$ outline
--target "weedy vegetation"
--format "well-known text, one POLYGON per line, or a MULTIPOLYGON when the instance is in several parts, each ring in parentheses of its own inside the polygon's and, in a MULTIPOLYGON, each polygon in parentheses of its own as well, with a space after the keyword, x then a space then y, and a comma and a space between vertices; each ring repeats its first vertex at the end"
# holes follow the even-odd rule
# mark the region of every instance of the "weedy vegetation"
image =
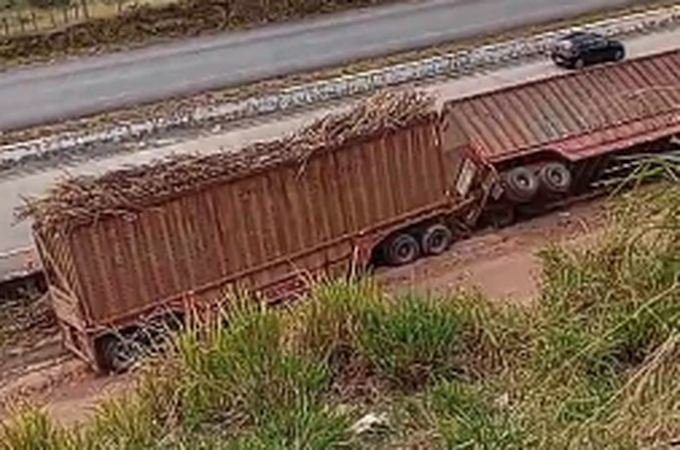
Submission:
POLYGON ((474 292, 459 292, 444 297, 410 293, 390 297, 371 278, 319 282, 299 301, 274 310, 247 296, 229 299, 219 311, 219 320, 208 326, 187 326, 172 337, 161 357, 152 355, 137 371, 137 387, 127 397, 108 401, 98 409, 90 422, 66 429, 53 423, 39 408, 21 409, 1 427, 0 449, 299 449, 364 448, 607 449, 670 448, 680 438, 680 160, 667 159, 639 173, 631 180, 662 174, 664 181, 619 195, 610 208, 609 228, 597 241, 584 248, 552 245, 542 250, 543 271, 541 297, 528 307, 491 301, 474 292))

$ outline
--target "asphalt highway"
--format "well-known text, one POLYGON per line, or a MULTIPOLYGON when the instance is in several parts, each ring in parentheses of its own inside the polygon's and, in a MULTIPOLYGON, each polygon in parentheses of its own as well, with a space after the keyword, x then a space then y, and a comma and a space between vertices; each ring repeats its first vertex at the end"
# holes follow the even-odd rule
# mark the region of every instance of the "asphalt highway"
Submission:
POLYGON ((239 84, 340 63, 349 60, 433 44, 495 30, 575 15, 607 6, 623 5, 632 2, 627 0, 429 0, 345 13, 315 20, 175 42, 134 50, 46 65, 9 70, 0 74, 0 130, 31 126, 61 119, 214 88, 239 84))
MULTIPOLYGON (((67 169, 69 175, 100 174, 112 169, 133 164, 140 164, 175 153, 208 153, 223 150, 235 150, 252 142, 275 138, 335 109, 347 108, 351 102, 333 107, 305 112, 275 120, 267 120, 219 134, 168 146, 115 155, 97 160, 87 161, 67 169)), ((25 261, 26 254, 20 250, 32 247, 28 222, 15 223, 12 212, 19 205, 23 196, 41 194, 54 182, 66 174, 64 169, 57 167, 6 179, 0 181, 0 273, 0 280, 19 269, 25 261), (12 256, 1 256, 11 252, 17 252, 12 256)), ((553 76, 563 72, 548 61, 540 61, 429 85, 423 88, 436 96, 440 104, 446 100, 463 97, 520 83, 553 76)), ((633 58, 665 51, 680 47, 680 30, 676 30, 637 38, 626 42, 629 57, 633 58)))

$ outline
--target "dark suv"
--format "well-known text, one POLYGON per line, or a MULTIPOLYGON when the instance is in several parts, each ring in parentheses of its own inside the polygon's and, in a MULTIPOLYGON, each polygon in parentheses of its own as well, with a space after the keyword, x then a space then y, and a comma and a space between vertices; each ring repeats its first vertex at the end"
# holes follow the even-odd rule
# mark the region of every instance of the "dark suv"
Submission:
POLYGON ((620 42, 596 33, 580 32, 573 32, 557 40, 551 54, 553 61, 559 66, 572 69, 580 69, 587 65, 613 61, 621 61, 625 56, 625 46, 620 42))

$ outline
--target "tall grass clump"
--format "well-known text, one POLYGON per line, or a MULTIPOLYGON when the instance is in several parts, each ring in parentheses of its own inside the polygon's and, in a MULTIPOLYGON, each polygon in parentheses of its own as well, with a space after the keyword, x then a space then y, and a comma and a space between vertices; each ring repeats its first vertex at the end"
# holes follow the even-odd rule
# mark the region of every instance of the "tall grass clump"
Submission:
POLYGON ((434 417, 436 430, 442 447, 451 449, 458 448, 473 448, 498 449, 521 448, 523 441, 522 430, 515 425, 511 417, 512 412, 508 407, 504 396, 494 397, 483 385, 475 383, 466 383, 455 380, 439 381, 429 387, 426 393, 426 407, 434 417))
POLYGON ((335 373, 358 357, 358 343, 364 311, 383 301, 383 293, 375 281, 369 278, 362 278, 349 281, 341 280, 325 280, 313 285, 309 294, 291 312, 291 327, 297 349, 302 353, 327 364, 335 373))
POLYGON ((170 375, 179 380, 177 388, 181 422, 191 430, 204 423, 217 423, 239 435, 245 430, 244 439, 264 438, 273 445, 272 435, 291 448, 318 448, 316 442, 331 442, 342 440, 345 424, 344 417, 324 408, 322 401, 330 381, 330 375, 325 364, 300 354, 288 345, 288 333, 279 311, 275 311, 249 298, 235 299, 222 309, 220 319, 213 326, 187 330, 176 338, 176 361, 170 375))
MULTIPOLYGON (((601 438, 615 427, 622 433, 616 439, 621 448, 640 448, 642 418, 624 412, 641 403, 678 407, 678 386, 669 385, 649 398, 651 390, 641 388, 649 384, 651 373, 658 373, 660 367, 676 372, 680 360, 670 358, 669 342, 674 342, 680 332, 680 187, 674 177, 679 167, 665 161, 654 173, 672 174, 668 181, 650 187, 638 188, 618 199, 610 209, 609 223, 604 236, 594 244, 579 249, 551 246, 542 252, 543 268, 543 284, 540 308, 540 332, 533 352, 534 372, 532 377, 534 402, 552 406, 535 411, 563 431, 556 436, 543 435, 542 446, 604 445, 601 438), (659 366, 660 353, 665 363, 659 366)), ((649 417, 667 417, 659 425, 675 414, 668 408, 666 414, 650 413, 649 417)), ((653 379, 670 381, 667 375, 653 379)))
MULTIPOLYGON (((618 226, 616 217, 612 217, 612 225, 606 236, 596 246, 583 250, 574 250, 552 247, 542 253, 544 286, 542 300, 546 334, 540 355, 542 365, 548 369, 568 360, 570 368, 580 368, 589 373, 608 371, 619 373, 640 362, 680 327, 680 228, 661 225, 668 217, 664 215, 657 218, 658 223, 648 223, 641 227, 618 226)), ((634 211, 638 217, 654 218, 648 208, 634 211)), ((680 203, 680 189, 675 188, 676 194, 680 203)))
POLYGON ((54 424, 45 411, 39 408, 22 405, 14 413, 9 420, 2 422, 0 429, 0 449, 5 450, 76 450, 81 448, 81 442, 76 433, 69 433, 54 424))
POLYGON ((450 303, 428 297, 412 294, 398 299, 393 302, 376 302, 362 311, 361 320, 360 343, 362 352, 381 374, 389 380, 406 387, 422 385, 432 375, 442 372, 442 374, 453 372, 452 357, 459 342, 460 318, 450 303))
POLYGON ((363 366, 378 378, 406 391, 423 386, 428 380, 438 377, 480 377, 507 361, 510 352, 515 350, 513 357, 518 356, 520 350, 517 346, 523 338, 524 316, 515 312, 512 307, 494 306, 481 296, 463 292, 445 297, 431 296, 414 292, 392 296, 386 296, 372 279, 350 281, 330 281, 316 285, 309 296, 293 311, 295 336, 298 347, 303 353, 328 364, 334 374, 352 367, 363 366))
POLYGON ((153 448, 162 440, 172 433, 169 424, 162 415, 158 414, 154 407, 154 403, 144 396, 140 396, 138 392, 133 392, 120 399, 108 399, 97 407, 91 423, 84 434, 84 442, 90 443, 89 447, 93 449, 113 449, 144 450, 153 448))

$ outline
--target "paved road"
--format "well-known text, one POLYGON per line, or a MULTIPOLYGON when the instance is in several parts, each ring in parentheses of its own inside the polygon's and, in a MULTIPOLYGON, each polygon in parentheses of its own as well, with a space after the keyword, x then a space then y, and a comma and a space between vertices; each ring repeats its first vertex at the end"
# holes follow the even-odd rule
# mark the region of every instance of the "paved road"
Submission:
POLYGON ((631 3, 626 0, 429 0, 423 2, 370 9, 302 23, 292 24, 156 46, 135 51, 101 56, 52 65, 13 70, 0 74, 0 130, 32 125, 76 115, 158 99, 174 95, 246 82, 343 62, 349 59, 369 56, 431 44, 501 28, 577 14, 604 6, 631 3))
MULTIPOLYGON (((124 165, 139 164, 176 152, 207 153, 227 149, 236 149, 254 141, 273 138, 292 130, 313 119, 327 113, 329 108, 288 116, 280 120, 271 120, 216 135, 165 147, 117 155, 105 159, 85 162, 77 166, 68 168, 69 174, 98 174, 124 165)), ((24 222, 14 225, 12 210, 20 204, 21 196, 41 194, 57 179, 65 173, 60 169, 50 169, 0 181, 0 254, 22 248, 30 247, 31 243, 28 223, 24 222)), ((519 83, 547 77, 562 72, 547 61, 543 61, 499 70, 431 85, 425 89, 436 95, 440 102, 453 98, 466 96, 519 83)), ((680 30, 641 37, 627 42, 629 57, 636 57, 660 52, 680 47, 680 30)), ((23 263, 24 255, 20 254, 13 258, 0 258, 0 280, 10 271, 16 270, 23 263)), ((346 108, 348 104, 335 106, 333 109, 346 108)))

